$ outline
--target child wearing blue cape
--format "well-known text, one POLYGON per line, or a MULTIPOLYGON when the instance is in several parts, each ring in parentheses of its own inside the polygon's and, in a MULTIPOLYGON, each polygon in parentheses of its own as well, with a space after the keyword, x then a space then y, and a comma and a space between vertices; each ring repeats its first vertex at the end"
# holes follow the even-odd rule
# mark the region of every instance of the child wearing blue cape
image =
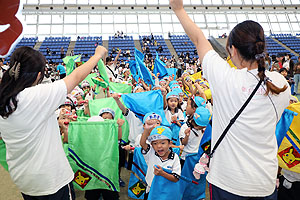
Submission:
POLYGON ((145 199, 147 199, 151 186, 152 181, 154 177, 154 175, 163 177, 173 182, 178 182, 181 172, 180 162, 177 154, 172 151, 171 146, 172 132, 168 127, 162 126, 157 126, 154 128, 145 128, 140 141, 140 145, 142 146, 142 153, 148 166, 146 177, 147 186, 146 190, 145 199), (164 171, 162 168, 170 169, 173 172, 170 174, 164 171), (147 144, 146 142, 147 138, 151 145, 147 144))
POLYGON ((181 128, 179 134, 179 135, 181 142, 184 146, 181 156, 181 167, 183 167, 185 160, 185 158, 188 154, 197 153, 203 134, 207 125, 208 125, 210 117, 210 113, 208 109, 204 107, 198 107, 193 115, 190 116, 187 121, 181 128))

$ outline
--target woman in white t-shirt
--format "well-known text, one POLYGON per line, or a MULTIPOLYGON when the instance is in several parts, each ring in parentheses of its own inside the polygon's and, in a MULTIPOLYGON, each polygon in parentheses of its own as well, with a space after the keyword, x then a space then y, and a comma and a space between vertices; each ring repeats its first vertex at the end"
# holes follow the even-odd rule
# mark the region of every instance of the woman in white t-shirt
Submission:
POLYGON ((10 66, 7 73, 4 74, 0 87, 0 130, 2 138, 6 145, 6 156, 9 172, 12 179, 22 193, 25 200, 38 199, 42 196, 50 200, 56 200, 75 199, 73 190, 70 183, 74 177, 73 172, 69 164, 64 152, 58 125, 56 118, 55 111, 60 105, 64 103, 66 97, 90 72, 101 58, 105 58, 107 51, 104 47, 98 46, 95 51, 95 55, 91 57, 89 61, 77 68, 69 75, 63 79, 49 84, 39 84, 43 79, 46 61, 44 57, 40 52, 28 47, 21 47, 15 50, 11 57, 10 66))
POLYGON ((246 21, 239 24, 233 29, 228 37, 227 49, 232 61, 237 68, 233 68, 215 52, 199 27, 197 27, 184 10, 182 0, 170 0, 170 4, 186 32, 189 37, 196 46, 199 57, 202 62, 203 71, 203 75, 209 82, 214 102, 212 129, 212 149, 230 121, 246 101, 260 80, 264 81, 250 102, 242 113, 231 127, 215 152, 210 162, 210 171, 208 174, 207 179, 211 186, 212 195, 212 199, 250 199, 254 197, 257 199, 277 199, 276 188, 275 190, 278 163, 277 160, 277 145, 275 133, 276 125, 286 107, 289 103, 290 90, 287 82, 283 76, 276 72, 265 71, 265 64, 264 60, 265 54, 265 41, 263 28, 258 23, 251 21, 246 21))

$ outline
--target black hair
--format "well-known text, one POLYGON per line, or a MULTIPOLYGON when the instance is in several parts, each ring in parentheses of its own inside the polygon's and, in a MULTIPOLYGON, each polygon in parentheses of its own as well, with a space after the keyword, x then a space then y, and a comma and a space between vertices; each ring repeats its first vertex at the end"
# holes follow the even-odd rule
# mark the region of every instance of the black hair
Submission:
POLYGON ((38 76, 39 71, 41 73, 39 81, 38 79, 38 84, 41 83, 44 77, 44 73, 46 62, 45 57, 39 52, 30 47, 21 47, 16 49, 12 55, 11 55, 9 68, 6 73, 4 73, 2 80, 0 84, 0 115, 4 118, 8 118, 10 114, 12 114, 17 108, 18 100, 17 102, 16 96, 22 91, 26 88, 31 87, 34 83, 38 76))
POLYGON ((279 71, 279 73, 283 72, 284 71, 288 72, 289 71, 285 68, 281 68, 279 71))
POLYGON ((197 104, 195 102, 191 97, 190 99, 191 107, 194 108, 198 108, 197 104))
MULTIPOLYGON (((266 79, 265 70, 265 40, 264 31, 262 27, 259 23, 249 20, 247 20, 235 26, 228 37, 226 48, 230 56, 229 49, 233 46, 236 48, 243 60, 248 61, 252 63, 256 62, 258 65, 258 75, 260 79, 264 81, 266 79)), ((270 81, 265 81, 267 89, 266 92, 266 96, 270 92, 273 94, 279 94, 287 89, 286 84, 283 88, 279 88, 270 81)))

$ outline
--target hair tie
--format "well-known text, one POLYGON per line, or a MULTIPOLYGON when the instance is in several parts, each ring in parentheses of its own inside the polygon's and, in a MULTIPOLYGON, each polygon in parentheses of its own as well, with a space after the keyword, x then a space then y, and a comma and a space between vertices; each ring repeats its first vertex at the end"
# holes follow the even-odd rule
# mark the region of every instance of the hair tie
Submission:
POLYGON ((272 80, 268 77, 267 76, 265 77, 263 82, 264 82, 265 85, 267 81, 272 82, 272 80))
POLYGON ((20 68, 20 64, 19 62, 15 62, 15 63, 11 69, 9 71, 9 76, 14 79, 17 80, 19 78, 20 68))
POLYGON ((257 54, 255 55, 255 59, 258 60, 262 58, 265 58, 266 55, 264 51, 263 53, 259 54, 257 54))

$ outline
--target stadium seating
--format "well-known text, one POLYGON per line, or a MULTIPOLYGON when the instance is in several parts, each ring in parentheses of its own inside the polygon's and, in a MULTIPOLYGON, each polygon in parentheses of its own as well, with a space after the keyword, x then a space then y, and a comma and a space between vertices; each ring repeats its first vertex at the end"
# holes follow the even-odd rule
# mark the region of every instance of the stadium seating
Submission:
MULTIPOLYGON (((21 40, 16 46, 13 50, 12 52, 16 49, 23 46, 34 47, 38 39, 38 37, 30 37, 28 38, 22 38, 21 40)), ((9 56, 5 59, 4 64, 7 64, 8 61, 9 63, 10 57, 11 56, 9 56)))
MULTIPOLYGON (((297 53, 300 53, 300 39, 295 36, 293 36, 290 34, 273 34, 270 36, 272 36, 285 45, 297 53)), ((292 55, 292 60, 295 61, 297 60, 297 57, 295 55, 291 53, 292 55)))
POLYGON ((69 46, 70 40, 72 38, 68 37, 46 37, 39 49, 39 50, 46 58, 49 62, 60 63, 62 62, 61 55, 61 47, 65 48, 64 49, 64 53, 65 55, 67 51, 69 46), (48 53, 47 55, 47 47, 50 49, 51 53, 48 53))
POLYGON ((175 50, 178 55, 178 56, 182 53, 184 53, 184 56, 188 51, 190 54, 190 58, 194 58, 194 57, 198 58, 197 52, 195 55, 196 46, 195 48, 195 46, 192 42, 187 35, 172 35, 170 40, 175 50))
POLYGON ((134 58, 134 52, 135 46, 134 41, 132 36, 120 37, 115 38, 114 36, 109 36, 108 47, 108 49, 109 55, 113 57, 114 58, 117 56, 118 52, 118 51, 116 50, 121 49, 121 53, 119 59, 118 59, 119 61, 123 60, 124 61, 129 60, 132 58, 134 58), (127 57, 125 54, 127 50, 130 50, 130 57, 127 57), (112 52, 113 48, 115 48, 115 52, 113 54, 112 52))
MULTIPOLYGON (((150 51, 154 58, 156 55, 156 53, 159 46, 162 46, 163 51, 162 52, 158 52, 158 55, 161 56, 167 57, 169 60, 172 57, 168 47, 166 44, 164 39, 162 35, 154 35, 154 40, 158 41, 157 42, 157 46, 154 45, 154 41, 151 41, 147 46, 149 47, 150 51)), ((149 35, 142 35, 144 36, 139 36, 139 40, 140 40, 141 47, 143 47, 143 38, 150 38, 151 40, 151 36, 149 35)))
POLYGON ((82 61, 86 62, 93 54, 94 56, 95 49, 98 45, 102 45, 102 36, 98 37, 94 37, 88 36, 90 37, 81 37, 77 38, 75 45, 74 51, 74 55, 78 55, 80 54, 82 55, 81 60, 82 61))

